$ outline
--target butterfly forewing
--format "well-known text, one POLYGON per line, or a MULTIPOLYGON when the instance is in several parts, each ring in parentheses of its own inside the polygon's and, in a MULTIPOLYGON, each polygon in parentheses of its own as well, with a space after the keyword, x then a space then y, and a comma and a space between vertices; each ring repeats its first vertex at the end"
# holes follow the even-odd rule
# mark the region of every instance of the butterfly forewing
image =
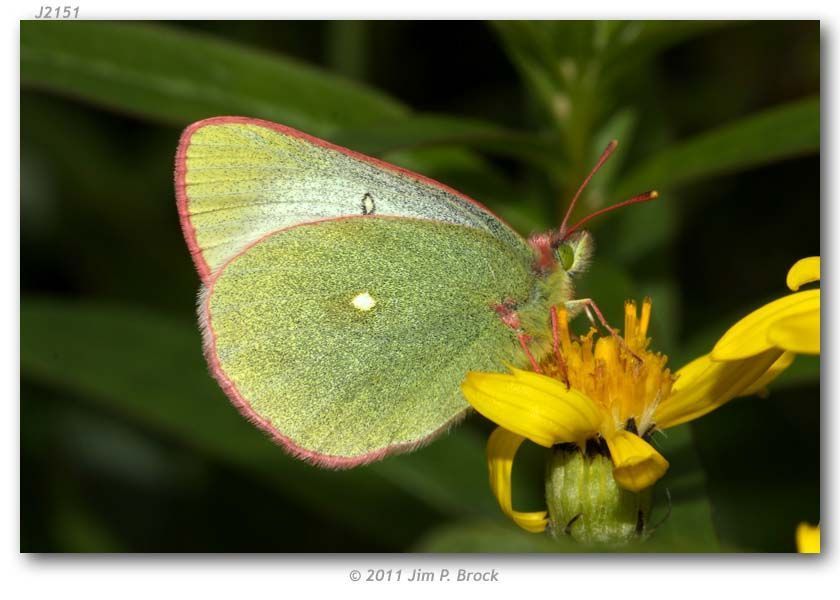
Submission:
POLYGON ((524 250, 525 240, 485 208, 466 197, 434 181, 273 123, 238 117, 220 117, 196 123, 184 131, 176 158, 176 189, 184 231, 203 280, 250 243, 273 231, 301 223, 340 216, 389 215, 438 220, 483 230, 507 245, 524 250))

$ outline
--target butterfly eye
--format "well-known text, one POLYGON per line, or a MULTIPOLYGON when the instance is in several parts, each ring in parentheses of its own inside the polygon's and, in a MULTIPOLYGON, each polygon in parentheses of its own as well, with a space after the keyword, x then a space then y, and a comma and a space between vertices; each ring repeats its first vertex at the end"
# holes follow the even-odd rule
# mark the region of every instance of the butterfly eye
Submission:
POLYGON ((592 237, 587 231, 580 231, 574 233, 567 239, 558 245, 555 252, 559 266, 570 275, 576 275, 586 270, 590 262, 594 248, 592 237))
POLYGON ((572 269, 575 261, 575 249, 569 244, 563 243, 556 250, 558 260, 563 269, 568 272, 572 269))

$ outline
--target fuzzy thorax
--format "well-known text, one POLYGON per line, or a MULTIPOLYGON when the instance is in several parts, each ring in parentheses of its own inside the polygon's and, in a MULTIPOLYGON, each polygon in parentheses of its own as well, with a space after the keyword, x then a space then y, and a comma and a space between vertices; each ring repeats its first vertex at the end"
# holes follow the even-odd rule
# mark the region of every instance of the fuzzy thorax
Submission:
MULTIPOLYGON (((531 301, 517 310, 518 320, 522 328, 530 337, 535 355, 542 358, 550 348, 551 331, 548 317, 551 306, 566 306, 574 297, 574 277, 584 272, 589 266, 594 250, 594 240, 588 232, 580 231, 564 240, 558 240, 556 234, 551 232, 532 236, 529 241, 535 255, 534 269, 540 274, 531 301)), ((581 311, 581 304, 567 306, 569 317, 573 318, 581 311)))

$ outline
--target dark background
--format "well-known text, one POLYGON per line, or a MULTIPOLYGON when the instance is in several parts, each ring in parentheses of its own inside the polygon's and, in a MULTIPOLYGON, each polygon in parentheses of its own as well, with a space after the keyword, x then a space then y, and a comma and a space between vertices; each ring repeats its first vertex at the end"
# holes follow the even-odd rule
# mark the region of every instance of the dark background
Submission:
MULTIPOLYGON (((329 473, 290 459, 243 421, 206 373, 193 313, 198 282, 178 226, 171 171, 179 132, 192 121, 219 113, 269 118, 422 172, 487 203, 525 234, 556 225, 570 195, 609 138, 620 138, 619 152, 589 188, 579 215, 655 186, 661 201, 604 217, 591 225, 598 244, 595 265, 580 285, 617 323, 624 297, 654 298, 653 346, 669 354, 674 368, 710 348, 717 336, 746 312, 785 292, 784 275, 797 258, 820 253, 819 87, 820 35, 818 22, 662 23, 303 22, 21 23, 21 549, 25 551, 233 551, 574 550, 510 528, 496 507, 486 481, 483 446, 490 425, 476 415, 429 448, 349 472, 329 473)), ((792 551, 796 523, 819 520, 819 361, 801 357, 766 398, 741 399, 672 434, 668 486, 674 497, 674 514, 658 536, 661 549, 679 551, 792 551)), ((516 506, 539 508, 541 455, 529 447, 516 469, 516 506)))

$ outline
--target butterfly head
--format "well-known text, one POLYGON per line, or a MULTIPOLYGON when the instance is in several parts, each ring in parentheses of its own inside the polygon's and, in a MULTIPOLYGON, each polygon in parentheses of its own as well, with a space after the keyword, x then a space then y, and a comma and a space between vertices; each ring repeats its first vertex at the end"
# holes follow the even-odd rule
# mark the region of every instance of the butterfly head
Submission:
POLYGON ((658 197, 658 192, 654 190, 637 195, 629 199, 597 210, 584 217, 574 224, 569 226, 569 221, 578 200, 589 182, 611 155, 619 143, 614 139, 607 146, 594 167, 584 180, 571 200, 559 229, 530 237, 529 242, 535 254, 535 271, 544 274, 550 273, 559 268, 570 275, 578 274, 587 268, 594 250, 593 236, 581 227, 594 218, 622 207, 652 200, 658 197))
POLYGON ((575 275, 585 271, 591 261, 594 250, 594 240, 591 234, 585 230, 579 230, 564 238, 556 231, 534 235, 529 238, 529 242, 534 252, 535 258, 534 268, 536 272, 546 275, 559 269, 570 275, 575 275))

